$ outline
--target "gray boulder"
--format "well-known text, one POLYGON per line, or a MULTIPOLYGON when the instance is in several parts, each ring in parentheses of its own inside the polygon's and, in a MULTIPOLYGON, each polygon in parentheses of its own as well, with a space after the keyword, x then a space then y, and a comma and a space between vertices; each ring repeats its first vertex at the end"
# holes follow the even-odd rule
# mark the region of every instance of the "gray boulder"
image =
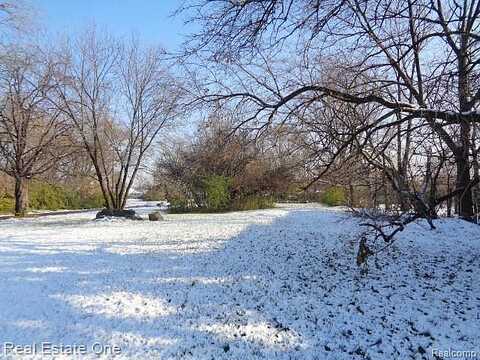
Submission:
POLYGON ((135 211, 130 209, 129 210, 119 209, 104 209, 102 210, 96 214, 96 219, 101 219, 109 217, 118 217, 133 220, 142 220, 142 218, 138 216, 137 216, 135 211))
POLYGON ((164 220, 164 219, 159 211, 154 211, 156 212, 149 213, 148 216, 149 220, 152 221, 160 221, 164 220))

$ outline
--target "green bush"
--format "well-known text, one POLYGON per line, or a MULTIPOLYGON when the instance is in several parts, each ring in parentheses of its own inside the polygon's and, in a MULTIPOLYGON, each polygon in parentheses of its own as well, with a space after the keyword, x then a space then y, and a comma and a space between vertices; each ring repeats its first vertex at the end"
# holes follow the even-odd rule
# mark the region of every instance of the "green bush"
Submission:
POLYGON ((232 179, 228 177, 216 175, 211 175, 202 179, 199 185, 199 192, 200 196, 194 201, 191 196, 172 196, 168 198, 170 205, 170 213, 202 213, 219 212, 237 210, 250 210, 272 208, 276 204, 273 196, 248 195, 238 196, 232 200, 232 179))
POLYGON ((275 204, 274 198, 270 196, 263 196, 253 195, 251 196, 241 197, 237 199, 233 202, 232 209, 235 210, 250 210, 261 209, 274 208, 275 204))
POLYGON ((99 191, 92 193, 84 193, 80 191, 61 186, 39 181, 35 181, 30 184, 29 191, 29 208, 33 209, 42 210, 79 209, 100 208, 104 206, 104 200, 102 195, 99 191))
POLYGON ((90 194, 88 193, 84 194, 79 191, 71 191, 65 190, 65 201, 64 208, 69 209, 82 209, 103 208, 105 204, 103 196, 101 192, 99 191, 90 194))
POLYGON ((51 210, 55 210, 68 208, 67 205, 67 197, 66 193, 64 189, 58 186, 42 182, 35 181, 30 184, 29 189, 29 207, 33 209, 51 210))
POLYGON ((177 196, 169 199, 168 200, 170 204, 169 211, 172 213, 183 213, 192 212, 194 208, 194 207, 188 205, 191 205, 187 199, 183 197, 179 197, 177 196))
POLYGON ((0 195, 0 213, 12 213, 14 210, 14 199, 10 197, 7 195, 0 195))
POLYGON ((216 175, 206 177, 203 181, 203 188, 205 195, 205 207, 211 210, 215 211, 219 211, 228 209, 230 205, 231 200, 230 193, 230 189, 232 182, 230 178, 216 175))
POLYGON ((346 198, 345 193, 343 188, 338 186, 333 186, 329 188, 323 193, 321 200, 322 202, 323 203, 329 206, 336 206, 345 205, 346 203, 346 198))
MULTIPOLYGON (((61 186, 35 180, 31 182, 28 187, 28 192, 29 208, 37 210, 83 209, 100 208, 104 207, 104 200, 101 192, 87 193, 61 186)), ((0 213, 13 213, 14 209, 14 199, 12 194, 0 194, 0 213)))
POLYGON ((75 208, 83 208, 87 209, 94 208, 101 208, 105 207, 105 202, 103 196, 101 192, 95 192, 97 193, 87 195, 82 197, 81 195, 80 198, 80 202, 79 202, 77 207, 75 208))

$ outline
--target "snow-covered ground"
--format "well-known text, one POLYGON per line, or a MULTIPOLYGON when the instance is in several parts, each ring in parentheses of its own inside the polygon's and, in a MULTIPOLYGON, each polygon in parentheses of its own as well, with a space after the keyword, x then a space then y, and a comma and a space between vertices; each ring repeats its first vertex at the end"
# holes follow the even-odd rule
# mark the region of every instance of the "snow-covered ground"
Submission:
MULTIPOLYGON (((361 275, 355 263, 357 220, 342 212, 311 205, 283 205, 276 209, 222 214, 167 215, 164 222, 139 222, 123 220, 92 220, 94 213, 89 213, 30 219, 0 221, 0 358, 29 358, 20 354, 26 345, 37 344, 37 359, 42 342, 64 347, 64 355, 69 352, 68 346, 86 346, 85 354, 76 358, 97 358, 94 352, 105 346, 103 358, 111 358, 112 347, 117 346, 122 352, 115 358, 164 359, 434 359, 433 349, 444 351, 477 351, 480 359, 480 227, 457 220, 437 221, 438 229, 431 232, 424 222, 410 225, 390 251, 378 259, 379 268, 372 262, 367 275, 361 275), (9 349, 19 345, 16 356, 9 349)), ((140 210, 144 214, 152 208, 140 210)))

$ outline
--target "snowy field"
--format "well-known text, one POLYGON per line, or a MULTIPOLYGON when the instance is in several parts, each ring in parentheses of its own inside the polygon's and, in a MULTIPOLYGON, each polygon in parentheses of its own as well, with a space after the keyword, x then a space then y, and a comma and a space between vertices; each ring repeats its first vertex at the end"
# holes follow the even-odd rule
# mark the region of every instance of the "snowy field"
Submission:
POLYGON ((360 275, 355 263, 355 235, 358 231, 356 220, 341 212, 310 205, 282 205, 276 209, 222 214, 166 215, 165 222, 93 221, 94 213, 63 215, 33 219, 0 221, 0 330, 1 358, 29 358, 4 349, 5 342, 25 350, 25 345, 47 342, 55 346, 86 345, 87 353, 76 358, 96 359, 92 344, 99 344, 95 350, 104 353, 103 358, 112 358, 107 348, 99 350, 98 346, 121 348, 118 359, 435 359, 432 350, 459 350, 480 352, 480 226, 456 220, 437 221, 438 229, 431 232, 423 222, 410 225, 390 251, 378 259, 378 269, 372 261, 368 275, 360 275))

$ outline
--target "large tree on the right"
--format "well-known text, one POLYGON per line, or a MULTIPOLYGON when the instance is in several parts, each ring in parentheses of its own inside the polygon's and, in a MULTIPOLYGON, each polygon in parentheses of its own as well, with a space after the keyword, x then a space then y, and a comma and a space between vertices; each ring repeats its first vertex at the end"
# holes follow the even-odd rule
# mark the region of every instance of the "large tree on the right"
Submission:
POLYGON ((199 0, 186 3, 181 10, 202 26, 186 45, 186 55, 214 64, 223 71, 199 71, 208 81, 208 89, 201 97, 202 101, 227 102, 234 103, 237 109, 248 109, 244 124, 252 121, 257 129, 296 114, 316 103, 332 100, 360 106, 367 105, 376 107, 377 118, 363 126, 383 129, 416 121, 410 131, 426 126, 444 143, 454 158, 456 169, 455 189, 451 192, 457 199, 458 214, 466 219, 473 216, 472 188, 479 181, 471 166, 477 152, 474 143, 474 125, 480 122, 480 83, 478 70, 480 63, 480 0, 451 1, 447 0, 247 0, 199 0), (347 74, 352 80, 348 87, 341 86, 318 65, 327 62, 336 69, 336 73, 347 74))

